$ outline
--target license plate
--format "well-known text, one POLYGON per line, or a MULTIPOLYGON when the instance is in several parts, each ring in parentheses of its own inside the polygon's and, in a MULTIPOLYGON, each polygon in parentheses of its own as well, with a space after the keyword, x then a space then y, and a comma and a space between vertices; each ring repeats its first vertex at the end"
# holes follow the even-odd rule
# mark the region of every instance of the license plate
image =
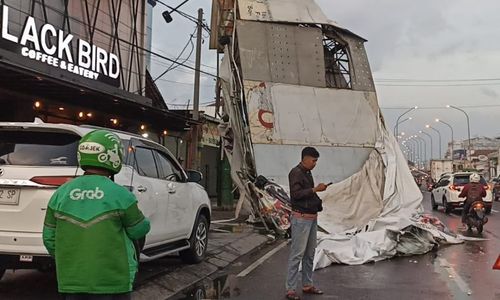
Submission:
POLYGON ((20 189, 19 189, 0 188, 0 204, 13 205, 18 205, 19 203, 20 189))
POLYGON ((32 262, 33 260, 33 256, 29 255, 20 255, 20 261, 23 262, 32 262))

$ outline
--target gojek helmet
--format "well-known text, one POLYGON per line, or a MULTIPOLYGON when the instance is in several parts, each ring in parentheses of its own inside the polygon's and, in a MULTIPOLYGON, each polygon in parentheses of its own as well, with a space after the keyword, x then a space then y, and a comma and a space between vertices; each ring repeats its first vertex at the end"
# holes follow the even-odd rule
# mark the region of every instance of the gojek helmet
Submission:
POLYGON ((474 173, 470 175, 469 181, 472 183, 479 183, 480 181, 480 175, 476 173, 474 173))
POLYGON ((77 156, 80 167, 83 169, 90 167, 95 167, 105 169, 114 174, 118 173, 122 169, 123 153, 123 147, 120 138, 115 134, 106 130, 95 130, 88 133, 82 137, 79 143, 78 148, 77 156))

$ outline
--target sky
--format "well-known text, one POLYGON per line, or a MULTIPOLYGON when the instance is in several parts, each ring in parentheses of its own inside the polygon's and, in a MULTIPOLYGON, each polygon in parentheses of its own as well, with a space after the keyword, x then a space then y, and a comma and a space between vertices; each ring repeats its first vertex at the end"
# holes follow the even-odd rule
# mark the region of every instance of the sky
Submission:
MULTIPOLYGON (((500 27, 499 11, 500 1, 492 0, 471 1, 467 0, 376 0, 315 0, 329 18, 368 40, 366 47, 376 85, 379 103, 388 127, 392 130, 398 117, 410 107, 420 107, 400 119, 413 118, 400 125, 400 131, 409 135, 416 134, 429 124, 441 132, 443 147, 451 138, 451 131, 446 125, 434 122, 437 117, 453 126, 455 139, 467 139, 466 116, 459 111, 444 107, 448 104, 463 108, 470 117, 471 136, 500 137, 500 127, 496 124, 500 111, 500 40, 496 38, 500 27)), ((174 58, 182 50, 194 28, 194 24, 175 14, 173 23, 166 24, 161 17, 162 7, 158 4, 154 9, 153 49, 174 58)), ((194 76, 190 70, 180 68, 170 72, 157 83, 170 107, 174 108, 178 105, 186 105, 193 95, 192 84, 194 76)), ((202 56, 203 70, 214 74, 217 60, 215 51, 208 49, 208 37, 206 33, 202 56)), ((196 16, 198 7, 204 8, 207 23, 209 23, 211 0, 190 0, 181 10, 196 16)), ((214 79, 208 76, 202 76, 201 103, 214 102, 214 79)), ((153 77, 164 71, 168 66, 161 59, 153 63, 153 77)), ((182 0, 164 0, 169 5, 179 4, 182 0)), ((437 145, 437 133, 428 130, 437 145)), ((187 63, 193 65, 194 54, 187 63)))

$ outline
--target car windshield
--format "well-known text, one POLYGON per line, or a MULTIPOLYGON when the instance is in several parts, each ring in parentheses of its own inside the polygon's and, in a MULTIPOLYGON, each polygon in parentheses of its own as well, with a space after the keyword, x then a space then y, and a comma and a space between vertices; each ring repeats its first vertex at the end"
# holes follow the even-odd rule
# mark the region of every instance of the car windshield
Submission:
MULTIPOLYGON (((469 179, 470 175, 457 175, 459 176, 454 176, 454 185, 462 186, 468 183, 469 183, 469 179)), ((485 179, 481 176, 480 183, 484 185, 486 185, 487 184, 485 179)))
POLYGON ((77 166, 78 164, 76 155, 78 142, 81 137, 75 134, 60 132, 49 132, 12 129, 0 130, 0 165, 44 166, 77 166))

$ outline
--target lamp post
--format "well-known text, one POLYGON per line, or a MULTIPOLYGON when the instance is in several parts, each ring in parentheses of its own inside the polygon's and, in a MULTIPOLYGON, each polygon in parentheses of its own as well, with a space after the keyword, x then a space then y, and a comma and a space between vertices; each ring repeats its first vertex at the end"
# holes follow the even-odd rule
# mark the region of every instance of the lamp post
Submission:
POLYGON ((454 142, 454 134, 453 127, 448 123, 444 121, 437 118, 438 119, 435 119, 436 122, 441 123, 446 125, 450 128, 451 132, 451 159, 453 162, 454 142))
POLYGON ((406 158, 408 158, 408 152, 409 150, 405 143, 403 143, 402 142, 401 147, 406 158))
POLYGON ((398 135, 399 133, 399 128, 398 124, 400 123, 401 116, 402 117, 408 113, 416 109, 418 109, 418 107, 416 106, 414 107, 413 107, 409 109, 402 114, 397 118, 396 124, 395 128, 396 126, 396 134, 394 135, 398 135))
POLYGON ((433 140, 431 135, 421 130, 418 132, 425 135, 428 137, 429 137, 430 141, 430 159, 434 158, 433 157, 433 140))
POLYGON ((468 145, 467 158, 470 162, 471 149, 471 145, 470 130, 470 121, 469 116, 467 113, 467 112, 460 108, 452 105, 448 105, 445 107, 450 108, 452 108, 456 110, 461 111, 466 116, 468 135, 468 145))
POLYGON ((416 139, 422 142, 423 144, 424 154, 423 159, 424 157, 424 169, 425 171, 426 162, 428 161, 427 154, 427 145, 426 140, 421 137, 417 135, 416 134, 416 139))
POLYGON ((442 142, 441 138, 441 134, 438 130, 431 126, 427 124, 426 127, 427 128, 434 130, 436 132, 437 132, 439 139, 439 159, 442 159, 442 150, 441 146, 442 142))
POLYGON ((408 139, 404 141, 403 144, 407 149, 408 151, 408 159, 409 161, 413 161, 414 157, 413 146, 409 141, 408 139))
POLYGON ((394 126, 393 131, 394 135, 397 136, 398 136, 398 133, 396 133, 396 129, 400 126, 399 125, 405 122, 414 119, 411 117, 409 117, 399 122, 394 126))
POLYGON ((418 142, 417 142, 410 137, 408 140, 408 141, 411 146, 413 150, 413 159, 412 161, 417 168, 418 168, 418 155, 419 157, 418 150, 419 150, 418 147, 419 147, 418 142))
POLYGON ((418 147, 419 164, 421 168, 422 166, 422 162, 424 157, 423 152, 423 146, 420 141, 420 140, 417 139, 417 135, 414 135, 411 137, 413 141, 415 141, 418 147))

